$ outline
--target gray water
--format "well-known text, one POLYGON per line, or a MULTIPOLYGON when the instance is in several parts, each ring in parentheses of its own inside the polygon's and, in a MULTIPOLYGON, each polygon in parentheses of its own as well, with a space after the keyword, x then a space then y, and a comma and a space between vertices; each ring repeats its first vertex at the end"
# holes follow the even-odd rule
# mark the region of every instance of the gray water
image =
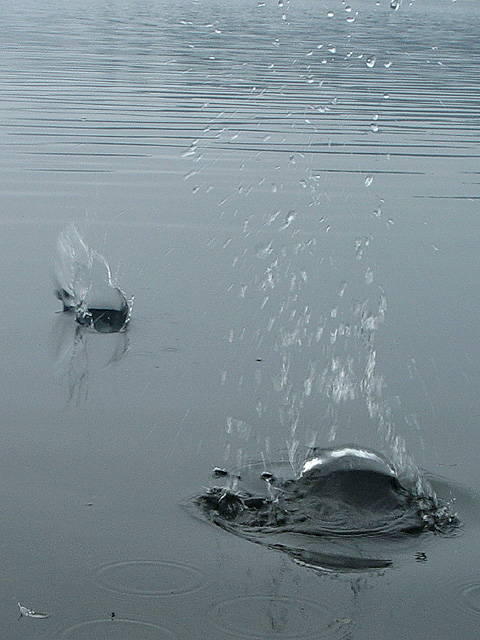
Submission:
POLYGON ((478 490, 479 410, 478 274, 479 270, 479 6, 473 0, 403 3, 394 11, 387 2, 179 2, 21 1, 1 4, 0 123, 2 404, 1 453, 2 571, 0 601, 3 637, 10 639, 254 638, 471 639, 477 635, 480 619, 478 490), (188 497, 213 484, 212 468, 287 460, 295 471, 310 447, 352 443, 383 452, 408 474, 433 473, 442 498, 453 501, 463 525, 455 537, 422 536, 385 571, 344 573, 314 571, 278 553, 193 518, 179 506, 188 497), (59 233, 72 221, 109 262, 113 278, 135 299, 128 332, 107 334, 80 331, 53 295, 54 248, 59 233), (19 616, 18 603, 49 615, 45 620, 19 616))

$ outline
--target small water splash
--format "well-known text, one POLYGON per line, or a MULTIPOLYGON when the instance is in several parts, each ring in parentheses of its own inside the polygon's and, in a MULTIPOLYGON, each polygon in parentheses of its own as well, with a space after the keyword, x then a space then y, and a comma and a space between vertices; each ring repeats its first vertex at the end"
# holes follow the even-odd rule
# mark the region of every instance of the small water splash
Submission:
POLYGON ((55 266, 55 292, 57 297, 63 304, 63 311, 74 313, 76 320, 80 325, 101 333, 114 333, 125 331, 129 323, 133 299, 129 300, 113 279, 109 265, 103 255, 89 248, 74 225, 70 225, 58 236, 55 266))

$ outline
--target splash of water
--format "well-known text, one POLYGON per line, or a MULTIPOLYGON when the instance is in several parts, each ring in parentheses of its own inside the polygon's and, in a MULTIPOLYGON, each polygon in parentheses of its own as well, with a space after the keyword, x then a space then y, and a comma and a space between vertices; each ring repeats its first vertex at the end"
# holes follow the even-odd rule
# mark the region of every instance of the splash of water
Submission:
POLYGON ((317 450, 304 464, 299 477, 292 477, 290 462, 278 463, 263 471, 261 463, 238 467, 226 481, 226 486, 213 488, 193 500, 199 514, 228 531, 270 548, 282 551, 297 561, 317 568, 350 570, 386 567, 393 563, 391 555, 399 552, 421 533, 452 533, 460 522, 447 504, 428 494, 422 493, 404 477, 397 476, 393 463, 375 451, 349 445, 341 447, 317 450))
POLYGON ((133 299, 128 300, 125 294, 113 279, 109 265, 101 253, 89 248, 74 225, 70 225, 58 236, 55 266, 55 292, 57 297, 63 304, 63 311, 74 313, 77 322, 83 326, 101 333, 114 333, 126 330, 130 319, 133 299))

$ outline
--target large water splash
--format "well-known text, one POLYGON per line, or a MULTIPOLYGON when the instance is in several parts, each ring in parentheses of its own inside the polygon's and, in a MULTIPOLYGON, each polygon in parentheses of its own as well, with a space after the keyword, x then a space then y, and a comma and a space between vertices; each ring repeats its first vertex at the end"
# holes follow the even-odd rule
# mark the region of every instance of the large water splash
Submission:
POLYGON ((126 330, 131 314, 132 300, 128 300, 125 294, 112 277, 110 268, 105 258, 97 251, 89 248, 74 225, 70 225, 59 236, 57 242, 57 251, 55 265, 55 278, 56 296, 63 302, 63 311, 74 313, 76 320, 80 325, 102 333, 114 333, 126 330))
POLYGON ((238 468, 231 474, 222 473, 226 478, 226 485, 214 487, 193 500, 199 514, 218 526, 247 539, 285 553, 297 561, 315 568, 331 570, 354 570, 377 569, 390 566, 398 553, 411 549, 411 543, 421 533, 451 533, 458 525, 458 519, 447 504, 430 494, 422 493, 405 477, 398 476, 392 463, 380 454, 371 450, 350 445, 342 447, 318 450, 304 464, 299 477, 292 477, 290 462, 278 463, 264 470, 263 464, 253 464, 238 468))

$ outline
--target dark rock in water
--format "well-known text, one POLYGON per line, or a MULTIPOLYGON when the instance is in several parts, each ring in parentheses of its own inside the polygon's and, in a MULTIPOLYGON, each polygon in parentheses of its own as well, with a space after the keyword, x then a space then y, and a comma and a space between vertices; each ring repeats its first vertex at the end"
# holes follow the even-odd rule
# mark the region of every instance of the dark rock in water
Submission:
POLYGON ((203 515, 216 524, 236 534, 288 553, 294 558, 308 564, 355 568, 388 566, 390 560, 363 557, 363 552, 356 556, 343 556, 337 553, 322 553, 321 540, 382 538, 391 539, 429 531, 446 533, 459 524, 457 518, 432 495, 420 493, 414 488, 410 488, 398 478, 392 465, 382 456, 372 451, 351 446, 332 449, 323 449, 313 458, 306 461, 298 478, 277 479, 274 486, 271 482, 263 482, 264 491, 255 492, 247 485, 233 489, 215 487, 194 500, 203 515), (295 540, 309 540, 308 548, 302 543, 300 547, 275 541, 281 534, 291 534, 295 540), (312 549, 311 540, 317 540, 317 547, 312 549))

